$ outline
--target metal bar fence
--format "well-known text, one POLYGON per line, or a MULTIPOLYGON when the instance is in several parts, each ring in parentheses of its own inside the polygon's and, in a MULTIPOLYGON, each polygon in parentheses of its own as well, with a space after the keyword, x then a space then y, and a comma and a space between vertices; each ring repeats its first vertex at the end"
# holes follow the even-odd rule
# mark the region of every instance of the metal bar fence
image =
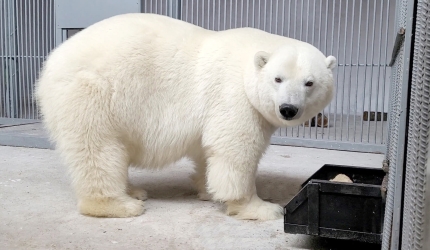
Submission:
POLYGON ((28 0, 24 1, 2 0, 0 6, 0 113, 0 117, 30 119, 38 119, 38 113, 36 105, 33 99, 34 84, 38 76, 39 71, 42 64, 50 50, 54 49, 54 42, 53 31, 55 27, 54 20, 54 0, 28 0))
MULTIPOLYGON (((280 4, 278 0, 256 0, 252 1, 242 0, 209 0, 205 1, 183 0, 181 14, 182 20, 213 30, 219 30, 242 27, 253 27, 262 29, 275 34, 284 35, 311 43, 327 55, 332 54, 338 58, 339 62, 336 72, 336 93, 332 103, 317 116, 306 123, 296 127, 278 130, 275 134, 274 143, 300 145, 306 138, 308 146, 325 147, 320 143, 313 142, 320 141, 343 142, 339 146, 351 142, 350 150, 380 152, 384 152, 387 133, 388 101, 389 97, 391 69, 388 65, 388 57, 387 48, 392 46, 394 34, 393 30, 394 8, 393 0, 370 1, 364 0, 320 0, 307 0, 303 1, 291 0, 284 1, 280 4), (236 7, 241 6, 240 15, 236 7)), ((334 149, 343 149, 335 145, 334 149)), ((332 143, 326 147, 333 147, 332 143)))
MULTIPOLYGON (((389 92, 390 91, 389 78, 391 71, 387 64, 387 47, 391 47, 394 35, 392 25, 395 4, 390 4, 393 0, 370 1, 366 0, 288 0, 284 1, 268 0, 142 0, 142 12, 155 13, 172 16, 208 29, 219 31, 226 29, 242 27, 255 27, 269 32, 294 38, 311 43, 327 55, 332 54, 338 58, 338 66, 335 71, 336 93, 332 103, 314 118, 302 125, 292 128, 280 129, 275 133, 273 143, 296 145, 302 144, 305 139, 308 146, 332 148, 333 143, 324 146, 319 142, 342 142, 338 145, 349 143, 349 150, 383 152, 385 148, 389 92)), ((55 45, 54 0, 28 0, 22 1, 2 0, 0 12, 0 60, 1 86, 0 117, 38 119, 37 106, 32 99, 33 87, 40 68, 47 54, 55 45)))

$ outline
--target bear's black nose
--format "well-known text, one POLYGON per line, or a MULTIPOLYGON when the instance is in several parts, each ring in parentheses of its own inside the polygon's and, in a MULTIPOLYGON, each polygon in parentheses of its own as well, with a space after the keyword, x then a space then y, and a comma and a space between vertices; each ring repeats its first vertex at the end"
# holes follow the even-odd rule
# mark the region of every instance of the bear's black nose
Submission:
POLYGON ((298 112, 298 108, 296 106, 289 104, 282 104, 279 108, 281 115, 287 120, 291 120, 296 116, 298 112))

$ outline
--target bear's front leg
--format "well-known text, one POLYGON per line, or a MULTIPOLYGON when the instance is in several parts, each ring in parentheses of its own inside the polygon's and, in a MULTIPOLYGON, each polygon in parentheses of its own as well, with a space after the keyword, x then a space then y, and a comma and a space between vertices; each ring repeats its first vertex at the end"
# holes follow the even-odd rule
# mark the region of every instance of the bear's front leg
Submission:
POLYGON ((224 156, 213 156, 208 159, 208 171, 207 175, 208 185, 208 192, 212 195, 214 200, 225 201, 227 208, 227 214, 235 217, 239 219, 256 220, 272 220, 282 218, 283 210, 280 205, 264 201, 258 197, 256 190, 255 182, 258 162, 259 158, 252 163, 252 158, 229 158, 224 156))

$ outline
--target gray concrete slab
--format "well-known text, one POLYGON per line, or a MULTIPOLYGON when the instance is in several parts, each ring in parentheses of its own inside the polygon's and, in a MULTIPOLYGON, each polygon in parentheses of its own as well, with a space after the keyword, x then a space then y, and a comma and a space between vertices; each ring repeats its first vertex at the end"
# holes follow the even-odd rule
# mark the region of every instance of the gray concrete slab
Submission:
MULTIPOLYGON (((345 242, 321 239, 302 235, 284 234, 283 229, 283 219, 264 222, 248 221, 240 221, 225 215, 221 205, 210 201, 199 201, 189 178, 193 166, 185 159, 161 171, 130 170, 130 177, 133 184, 143 187, 148 191, 149 197, 145 204, 146 212, 141 216, 133 218, 112 219, 87 217, 78 214, 66 170, 53 150, 0 146, 0 249, 370 249, 378 249, 378 247, 349 242, 345 242)), ((258 191, 261 197, 278 203, 284 206, 297 192, 301 183, 325 163, 345 164, 380 168, 383 155, 316 149, 279 146, 271 146, 260 164, 257 182, 258 191)))

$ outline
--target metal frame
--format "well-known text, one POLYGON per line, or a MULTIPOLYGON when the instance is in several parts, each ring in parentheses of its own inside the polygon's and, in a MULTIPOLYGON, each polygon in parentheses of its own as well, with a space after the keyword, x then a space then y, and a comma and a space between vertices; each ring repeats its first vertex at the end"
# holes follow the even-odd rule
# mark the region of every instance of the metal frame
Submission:
POLYGON ((333 150, 348 151, 357 152, 370 153, 383 154, 386 150, 386 145, 378 145, 362 143, 356 143, 337 141, 331 141, 310 139, 296 138, 283 137, 277 136, 272 136, 271 140, 271 144, 276 145, 284 145, 304 147, 326 149, 333 150))
POLYGON ((393 87, 390 94, 392 105, 396 105, 396 114, 394 114, 393 106, 390 106, 389 116, 390 124, 390 128, 389 133, 397 136, 389 140, 386 155, 389 165, 389 175, 387 199, 382 247, 383 250, 394 249, 400 249, 401 241, 402 219, 403 209, 402 205, 404 197, 404 173, 407 135, 408 113, 410 92, 411 66, 411 60, 413 43, 414 25, 414 16, 415 0, 397 0, 396 23, 396 31, 401 28, 405 28, 405 37, 403 46, 399 53, 398 60, 395 64, 396 69, 401 69, 400 82, 396 82, 399 72, 392 70, 392 85, 399 88, 393 87), (397 94, 396 90, 401 93, 400 100, 395 100, 392 98, 397 94))
POLYGON ((404 54, 402 64, 403 68, 402 87, 402 96, 400 104, 402 108, 399 119, 399 131, 404 132, 402 137, 400 133, 397 143, 397 153, 395 177, 394 204, 391 245, 391 249, 400 249, 403 207, 404 191, 404 176, 406 143, 409 106, 410 86, 412 59, 411 61, 412 54, 412 50, 414 39, 413 40, 414 32, 414 18, 415 0, 408 0, 405 31, 404 54))

